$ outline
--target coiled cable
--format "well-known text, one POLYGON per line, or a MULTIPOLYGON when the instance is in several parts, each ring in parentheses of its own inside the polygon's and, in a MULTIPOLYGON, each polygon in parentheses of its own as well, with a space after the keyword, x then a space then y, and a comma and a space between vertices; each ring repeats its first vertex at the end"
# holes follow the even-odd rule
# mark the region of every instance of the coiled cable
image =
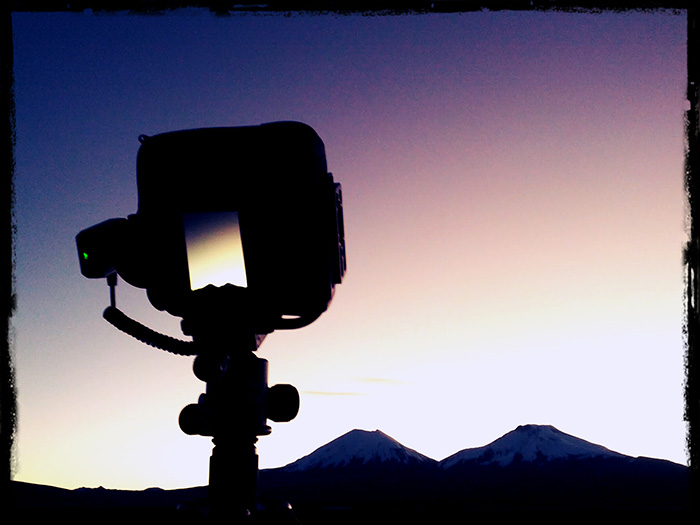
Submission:
POLYGON ((115 271, 106 276, 110 291, 110 305, 104 310, 103 315, 104 319, 121 331, 148 345, 174 354, 186 356, 198 355, 197 344, 192 341, 185 341, 157 332, 130 318, 116 307, 116 297, 117 275, 115 271))
POLYGON ((178 355, 189 356, 198 355, 197 346, 194 342, 182 340, 157 332, 130 318, 125 314, 114 306, 109 306, 104 310, 103 315, 104 319, 120 330, 140 341, 148 345, 178 355))

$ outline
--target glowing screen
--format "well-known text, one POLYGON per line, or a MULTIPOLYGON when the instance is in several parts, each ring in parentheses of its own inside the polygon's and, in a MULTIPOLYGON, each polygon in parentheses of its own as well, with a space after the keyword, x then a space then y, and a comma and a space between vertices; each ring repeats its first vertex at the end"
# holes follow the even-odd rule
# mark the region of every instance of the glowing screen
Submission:
POLYGON ((234 211, 224 212, 183 213, 183 221, 190 279, 190 286, 193 291, 209 285, 219 286, 230 284, 246 288, 247 283, 242 244, 239 224, 238 213, 234 211))

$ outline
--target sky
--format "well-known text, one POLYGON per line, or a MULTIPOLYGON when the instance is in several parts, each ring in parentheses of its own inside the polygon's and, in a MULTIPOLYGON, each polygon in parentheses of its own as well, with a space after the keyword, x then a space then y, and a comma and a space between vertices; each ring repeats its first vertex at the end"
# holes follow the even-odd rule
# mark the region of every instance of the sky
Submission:
MULTIPOLYGON (((311 125, 324 142, 329 170, 343 187, 348 269, 327 312, 306 328, 270 333, 257 353, 269 361, 269 384, 292 383, 301 393, 301 412, 291 423, 272 423, 272 434, 257 441, 261 469, 286 465, 352 429, 379 430, 437 461, 465 448, 483 446, 522 424, 545 424, 621 453, 687 463, 683 392, 684 372, 682 247, 687 238, 683 166, 686 75, 686 17, 673 12, 583 13, 495 12, 393 16, 241 14, 220 17, 188 8, 161 16, 79 13, 14 13, 16 141, 15 157, 15 273, 18 307, 11 321, 19 417, 13 479, 70 488, 89 486, 130 489, 187 487, 207 484, 211 438, 185 435, 178 426, 179 412, 206 388, 192 373, 192 359, 148 347, 115 329, 101 318, 110 298, 107 283, 80 275, 74 235, 107 218, 128 216, 137 210, 135 167, 139 135, 202 127, 250 125, 292 119, 311 125)), ((128 315, 157 330, 183 339, 178 319, 151 307, 144 291, 119 282, 116 304, 128 315)))

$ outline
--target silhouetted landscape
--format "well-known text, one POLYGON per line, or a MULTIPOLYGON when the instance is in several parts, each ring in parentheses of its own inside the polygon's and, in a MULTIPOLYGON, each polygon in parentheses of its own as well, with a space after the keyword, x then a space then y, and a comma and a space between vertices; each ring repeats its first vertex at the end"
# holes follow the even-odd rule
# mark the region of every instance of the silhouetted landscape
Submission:
MULTIPOLYGON (((435 521, 450 518, 476 519, 507 515, 531 516, 548 521, 574 515, 583 515, 605 522, 638 516, 651 517, 655 515, 683 518, 688 502, 688 467, 665 460, 627 456, 564 433, 551 426, 523 425, 483 447, 465 449, 439 462, 405 446, 380 431, 353 430, 289 465, 260 471, 260 498, 263 522, 340 523, 375 523, 389 518, 414 522, 420 519, 435 521), (286 502, 290 503, 295 514, 288 512, 286 502)), ((151 488, 141 491, 110 490, 102 487, 71 490, 18 482, 13 482, 14 500, 23 516, 92 518, 109 517, 170 518, 185 521, 195 518, 206 496, 206 486, 173 490, 151 488)))

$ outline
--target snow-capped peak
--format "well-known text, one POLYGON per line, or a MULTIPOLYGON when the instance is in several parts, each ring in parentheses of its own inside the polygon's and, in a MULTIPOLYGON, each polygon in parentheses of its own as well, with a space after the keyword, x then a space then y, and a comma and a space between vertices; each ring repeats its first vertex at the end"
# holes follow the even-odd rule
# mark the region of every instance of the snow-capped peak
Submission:
POLYGON ((441 461, 440 466, 444 468, 449 468, 457 464, 468 461, 475 461, 481 464, 497 464, 501 466, 509 465, 518 455, 524 462, 531 462, 545 460, 564 459, 572 457, 591 457, 612 456, 623 457, 623 455, 608 449, 562 432, 550 425, 522 425, 486 446, 475 448, 465 449, 441 461))
POLYGON ((285 471, 297 471, 321 468, 337 467, 353 463, 388 462, 408 463, 423 462, 435 462, 432 459, 402 445, 397 441, 379 430, 370 431, 355 429, 339 437, 304 457, 284 467, 285 471))

